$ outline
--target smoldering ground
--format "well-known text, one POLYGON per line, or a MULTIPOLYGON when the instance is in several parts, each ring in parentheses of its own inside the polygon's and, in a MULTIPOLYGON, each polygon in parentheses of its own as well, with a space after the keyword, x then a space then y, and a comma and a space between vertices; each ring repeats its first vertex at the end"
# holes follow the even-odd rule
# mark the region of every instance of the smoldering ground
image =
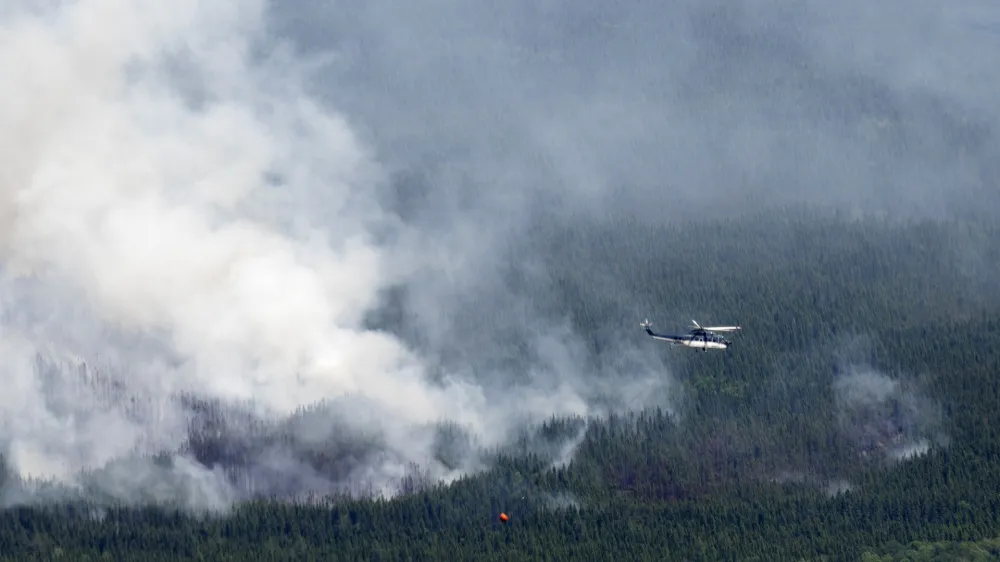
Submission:
POLYGON ((840 425, 864 456, 886 459, 891 462, 926 453, 932 445, 940 446, 947 444, 947 437, 944 432, 942 411, 939 405, 925 395, 914 381, 893 378, 870 368, 852 365, 833 382, 840 425))
POLYGON ((805 201, 908 214, 996 211, 997 71, 975 56, 997 41, 968 11, 931 4, 831 4, 729 3, 465 2, 254 2, 174 3, 168 12, 155 3, 84 0, 42 7, 26 2, 5 7, 0 25, 0 75, 8 87, 0 114, 4 366, 2 453, 16 474, 71 480, 83 468, 113 497, 136 499, 165 473, 188 474, 193 504, 221 504, 244 493, 299 495, 367 484, 390 490, 414 463, 443 479, 477 466, 476 447, 499 444, 522 423, 553 416, 671 404, 677 395, 661 356, 623 333, 650 300, 642 287, 623 282, 643 256, 641 243, 610 265, 552 243, 563 229, 613 228, 621 218, 646 222, 732 212, 763 204, 805 201), (565 272, 587 279, 605 298, 588 310, 592 328, 583 338, 565 308, 565 272), (117 471, 131 454, 182 450, 175 461, 117 471), (435 425, 444 419, 462 428, 444 440, 435 425))

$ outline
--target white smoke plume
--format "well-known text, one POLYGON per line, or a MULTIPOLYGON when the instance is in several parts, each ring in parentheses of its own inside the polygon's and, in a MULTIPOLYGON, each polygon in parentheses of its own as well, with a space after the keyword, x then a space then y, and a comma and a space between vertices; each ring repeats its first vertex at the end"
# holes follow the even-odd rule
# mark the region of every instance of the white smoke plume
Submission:
MULTIPOLYGON (((172 478, 184 478, 191 504, 224 505, 242 486, 184 455, 135 468, 128 458, 184 448, 194 416, 191 397, 224 406, 213 430, 233 435, 250 432, 235 416, 270 431, 287 430, 315 453, 346 430, 360 431, 359 453, 343 474, 382 486, 405 475, 408 464, 430 465, 435 478, 464 468, 433 463, 434 423, 451 419, 485 446, 503 438, 514 419, 532 421, 556 414, 589 414, 589 405, 571 376, 557 377, 545 396, 528 387, 506 391, 497 403, 483 387, 446 375, 431 384, 423 359, 392 336, 364 328, 366 313, 423 258, 417 255, 403 268, 384 244, 394 218, 380 210, 373 192, 384 178, 376 158, 354 134, 346 120, 305 93, 311 70, 267 34, 264 1, 175 2, 82 0, 57 3, 13 2, 0 11, 0 81, 5 85, 0 114, 0 342, 3 391, 0 395, 0 454, 19 478, 54 479, 129 501, 172 496, 159 488, 172 478), (328 416, 311 422, 307 410, 324 399, 343 425, 328 416)), ((256 489, 251 481, 275 475, 285 478, 302 467, 286 441, 244 450, 243 489, 256 489)), ((572 360, 554 350, 548 368, 572 373, 572 360)), ((330 491, 309 483, 310 474, 298 474, 307 490, 330 491)))

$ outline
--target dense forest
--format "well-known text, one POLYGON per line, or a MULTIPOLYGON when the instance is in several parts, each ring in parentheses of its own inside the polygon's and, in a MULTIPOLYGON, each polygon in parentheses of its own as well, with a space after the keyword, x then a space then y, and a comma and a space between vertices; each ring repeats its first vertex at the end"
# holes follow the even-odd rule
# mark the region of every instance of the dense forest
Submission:
MULTIPOLYGON (((593 357, 625 336, 656 347, 676 382, 675 400, 665 405, 597 418, 553 418, 509 446, 484 452, 487 468, 448 484, 427 482, 417 466, 398 497, 381 499, 336 494, 299 502, 261 498, 239 503, 225 514, 196 514, 164 507, 112 505, 97 498, 62 502, 10 501, 0 515, 0 560, 440 560, 987 560, 1000 554, 1000 227, 991 221, 897 220, 795 209, 758 215, 674 225, 619 223, 577 228, 552 226, 541 238, 560 259, 549 264, 547 306, 566 312, 593 357), (684 329, 688 318, 743 325, 731 350, 707 353, 648 342, 638 327, 638 308, 665 331, 684 329), (560 462, 567 443, 574 447, 569 462, 560 462)), ((235 479, 251 441, 239 441, 219 429, 227 415, 211 404, 200 404, 204 416, 188 447, 204 465, 222 464, 235 479)), ((338 451, 311 451, 317 470, 337 470, 338 451)), ((7 499, 28 484, 0 471, 7 499)))

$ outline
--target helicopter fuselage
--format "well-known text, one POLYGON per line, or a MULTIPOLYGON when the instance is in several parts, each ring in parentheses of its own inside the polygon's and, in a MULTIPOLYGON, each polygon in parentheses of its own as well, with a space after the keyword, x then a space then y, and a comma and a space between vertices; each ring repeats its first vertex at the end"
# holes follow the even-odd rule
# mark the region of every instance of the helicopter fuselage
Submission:
POLYGON ((676 345, 699 349, 707 352, 709 349, 724 350, 728 348, 733 342, 719 335, 703 329, 697 329, 693 330, 687 334, 680 335, 655 333, 648 324, 643 324, 646 333, 654 339, 676 345))

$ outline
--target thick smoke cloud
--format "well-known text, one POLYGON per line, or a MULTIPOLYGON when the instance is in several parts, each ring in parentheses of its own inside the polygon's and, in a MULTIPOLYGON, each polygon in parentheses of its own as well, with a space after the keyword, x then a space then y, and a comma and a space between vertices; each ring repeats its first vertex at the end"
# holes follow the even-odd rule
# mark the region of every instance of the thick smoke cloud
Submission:
MULTIPOLYGON (((5 468, 23 480, 56 479, 88 494, 132 501, 172 501, 199 507, 218 507, 241 495, 328 493, 363 486, 390 493, 417 469, 433 480, 475 467, 476 455, 455 453, 464 441, 482 447, 497 446, 521 424, 563 414, 591 414, 636 400, 621 390, 643 391, 641 379, 663 369, 641 357, 621 356, 638 378, 594 396, 587 395, 573 334, 541 330, 527 379, 500 392, 456 371, 431 372, 425 359, 394 336, 363 327, 384 290, 443 256, 440 248, 406 247, 392 236, 394 219, 374 197, 386 171, 341 115, 306 92, 309 70, 269 35, 263 3, 179 3, 164 11, 155 3, 85 0, 74 3, 7 9, 0 30, 0 76, 8 86, 0 116, 4 176, 0 188, 4 381, 0 442, 5 468), (449 441, 438 424, 445 420, 460 429, 449 441)), ((5 494, 5 502, 23 500, 24 486, 5 494)))
POLYGON ((172 497, 161 485, 172 481, 188 505, 217 506, 244 495, 328 493, 362 482, 390 491, 419 465, 435 480, 477 467, 476 447, 501 444, 520 424, 548 417, 675 404, 678 394, 658 353, 624 329, 639 319, 642 288, 622 289, 633 254, 616 265, 588 263, 584 253, 552 243, 559 228, 605 227, 624 219, 652 222, 734 212, 751 206, 805 201, 906 215, 996 211, 998 71, 974 56, 997 44, 1000 35, 974 11, 979 4, 746 3, 452 2, 173 2, 82 0, 72 3, 14 3, 0 11, 0 76, 6 91, 0 111, 0 304, 5 390, 0 397, 0 451, 14 474, 72 482, 93 493, 131 500, 172 497), (554 262, 606 289, 602 307, 585 308, 592 330, 582 337, 568 311, 554 262), (174 457, 142 460, 157 451, 179 451, 174 457))

